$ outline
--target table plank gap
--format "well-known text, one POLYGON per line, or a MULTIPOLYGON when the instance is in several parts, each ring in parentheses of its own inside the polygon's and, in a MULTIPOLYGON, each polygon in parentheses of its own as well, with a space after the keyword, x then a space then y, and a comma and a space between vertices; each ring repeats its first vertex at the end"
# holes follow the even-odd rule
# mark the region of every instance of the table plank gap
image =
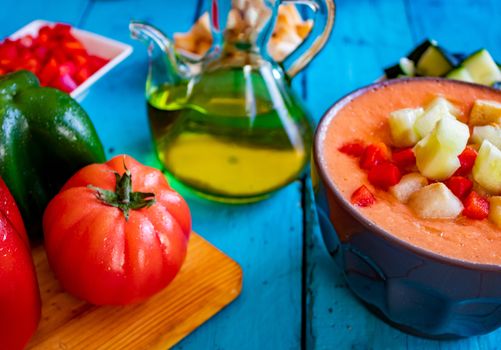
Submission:
POLYGON ((95 0, 88 0, 86 5, 77 23, 77 27, 82 27, 85 25, 85 21, 86 21, 90 13, 95 2, 95 0))

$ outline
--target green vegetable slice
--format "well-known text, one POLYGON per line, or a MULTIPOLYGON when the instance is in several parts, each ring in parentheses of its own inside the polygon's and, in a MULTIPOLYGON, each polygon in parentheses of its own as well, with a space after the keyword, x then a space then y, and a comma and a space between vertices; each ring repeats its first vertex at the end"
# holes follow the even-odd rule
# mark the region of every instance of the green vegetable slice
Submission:
POLYGON ((454 68, 454 64, 451 61, 448 54, 437 46, 429 46, 428 48, 422 55, 416 64, 416 72, 418 75, 429 76, 442 76, 454 68))
POLYGON ((451 71, 446 75, 447 78, 457 80, 469 82, 474 82, 474 81, 471 75, 468 70, 464 67, 463 66, 459 66, 451 71))
POLYGON ((462 66, 467 69, 472 78, 474 82, 481 84, 487 85, 491 85, 497 81, 501 81, 501 72, 495 61, 493 59, 489 52, 485 49, 481 49, 468 57, 463 61, 462 66))

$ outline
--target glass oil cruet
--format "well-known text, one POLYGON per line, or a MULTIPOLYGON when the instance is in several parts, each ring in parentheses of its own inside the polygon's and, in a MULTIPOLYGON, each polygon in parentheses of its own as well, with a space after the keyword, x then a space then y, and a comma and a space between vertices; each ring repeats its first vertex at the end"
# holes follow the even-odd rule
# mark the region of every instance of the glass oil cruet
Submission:
POLYGON ((150 63, 146 86, 146 95, 149 121, 158 157, 170 178, 206 197, 227 202, 250 202, 263 198, 294 180, 302 173, 309 160, 313 127, 309 118, 290 89, 289 82, 321 49, 329 36, 334 20, 334 0, 208 0, 211 10, 212 47, 204 57, 198 59, 174 50, 173 42, 152 25, 132 20, 130 27, 132 37, 147 43, 150 63), (281 3, 307 4, 315 13, 315 21, 311 32, 304 42, 279 65, 268 54, 266 48, 281 3))

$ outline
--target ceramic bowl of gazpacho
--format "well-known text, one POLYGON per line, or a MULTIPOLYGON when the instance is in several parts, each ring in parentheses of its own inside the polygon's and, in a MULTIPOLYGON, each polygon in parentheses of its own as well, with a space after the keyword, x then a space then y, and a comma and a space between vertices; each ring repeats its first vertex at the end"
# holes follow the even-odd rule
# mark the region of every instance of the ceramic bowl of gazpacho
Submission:
POLYGON ((471 336, 489 332, 501 326, 501 91, 479 85, 437 78, 413 78, 380 82, 357 90, 335 103, 321 119, 315 135, 313 177, 319 220, 327 249, 343 272, 349 288, 370 310, 389 323, 407 332, 430 338, 450 338, 471 336))

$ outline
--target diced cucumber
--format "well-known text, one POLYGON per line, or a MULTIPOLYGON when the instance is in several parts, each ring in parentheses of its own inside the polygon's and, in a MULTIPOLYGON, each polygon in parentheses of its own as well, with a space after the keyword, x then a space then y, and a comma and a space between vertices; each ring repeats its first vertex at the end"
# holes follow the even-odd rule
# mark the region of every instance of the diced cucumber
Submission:
POLYGON ((471 137, 471 141, 475 143, 481 145, 484 140, 488 140, 490 142, 498 148, 501 149, 501 130, 498 126, 494 125, 486 125, 484 126, 475 126, 472 133, 471 137))
POLYGON ((473 79, 467 69, 462 66, 460 66, 450 71, 446 76, 447 78, 457 80, 469 82, 474 82, 473 79))
POLYGON ((488 51, 485 49, 476 52, 468 57, 463 61, 462 66, 467 69, 473 79, 474 82, 481 84, 487 85, 491 85, 497 81, 501 81, 501 72, 499 68, 488 51))
POLYGON ((435 127, 435 126, 441 119, 449 117, 453 119, 459 114, 458 108, 451 103, 443 97, 437 97, 427 105, 423 113, 419 114, 414 125, 414 128, 419 138, 423 138, 431 132, 435 127))
POLYGON ((391 79, 401 77, 414 76, 415 71, 415 67, 414 62, 405 57, 404 57, 400 59, 399 63, 395 65, 385 69, 385 76, 389 79, 391 79))
POLYGON ((484 140, 480 148, 472 170, 473 177, 475 181, 489 192, 489 193, 497 195, 501 194, 501 151, 495 146, 487 140, 484 140))
POLYGON ((415 63, 416 69, 415 68, 416 75, 429 76, 442 76, 454 68, 454 67, 459 61, 454 55, 449 53, 438 46, 437 42, 433 40, 426 40, 415 48, 408 56, 409 59, 415 63))
POLYGON ((434 40, 427 39, 422 43, 415 47, 411 53, 409 53, 407 57, 411 60, 416 63, 420 60, 421 56, 427 51, 429 47, 436 46, 438 45, 436 41, 434 40))
POLYGON ((414 128, 415 123, 417 118, 423 113, 423 108, 415 108, 417 109, 405 108, 407 109, 402 109, 391 112, 389 118, 389 122, 391 137, 394 145, 398 147, 407 147, 415 145, 419 140, 418 134, 414 128))
POLYGON ((416 65, 416 72, 418 75, 429 76, 443 76, 454 68, 454 62, 452 62, 447 54, 441 49, 437 46, 430 46, 423 54, 417 62, 416 65))

